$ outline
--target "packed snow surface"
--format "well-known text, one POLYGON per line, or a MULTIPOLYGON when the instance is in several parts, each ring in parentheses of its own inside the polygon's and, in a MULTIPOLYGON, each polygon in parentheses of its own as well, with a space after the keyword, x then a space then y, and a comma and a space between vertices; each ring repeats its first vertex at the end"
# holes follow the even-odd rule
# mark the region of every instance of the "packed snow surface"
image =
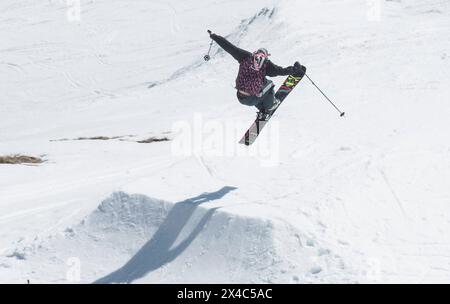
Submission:
MULTIPOLYGON (((439 0, 362 1, 358 0, 143 1, 96 0, 67 1, 3 0, 0 4, 0 156, 18 154, 42 157, 44 164, 0 165, 0 282, 37 283, 351 283, 377 282, 404 283, 450 283, 450 142, 448 119, 450 115, 450 2, 439 0), (273 62, 284 67, 299 61, 308 68, 308 74, 347 114, 342 119, 306 78, 290 94, 252 148, 237 143, 256 115, 253 109, 238 104, 233 83, 238 69, 237 63, 213 43, 210 62, 202 60, 209 47, 208 28, 247 50, 267 47, 273 62)), ((278 86, 284 77, 273 79, 278 86)))

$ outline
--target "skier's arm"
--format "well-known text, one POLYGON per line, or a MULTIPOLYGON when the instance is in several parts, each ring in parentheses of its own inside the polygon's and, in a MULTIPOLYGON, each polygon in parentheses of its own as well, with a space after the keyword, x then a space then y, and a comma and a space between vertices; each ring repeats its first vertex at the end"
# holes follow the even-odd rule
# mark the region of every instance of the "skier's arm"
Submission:
POLYGON ((267 76, 271 77, 280 76, 292 75, 294 72, 294 68, 295 67, 291 66, 284 68, 277 65, 276 65, 270 61, 269 60, 266 71, 267 76))
POLYGON ((297 76, 303 77, 306 71, 306 67, 303 66, 298 62, 295 63, 294 66, 291 66, 284 68, 276 65, 270 61, 269 60, 266 71, 266 75, 270 77, 279 76, 284 76, 288 75, 297 76))
POLYGON ((246 57, 251 56, 251 53, 245 50, 239 48, 234 45, 221 36, 215 34, 211 34, 210 37, 220 46, 227 52, 235 58, 239 62, 246 58, 246 57))

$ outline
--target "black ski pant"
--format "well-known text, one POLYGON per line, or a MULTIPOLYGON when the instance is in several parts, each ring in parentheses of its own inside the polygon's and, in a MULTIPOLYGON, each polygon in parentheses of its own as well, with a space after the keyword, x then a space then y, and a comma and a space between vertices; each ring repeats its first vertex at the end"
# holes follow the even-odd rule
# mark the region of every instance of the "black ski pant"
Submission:
POLYGON ((239 93, 239 90, 237 93, 237 97, 240 103, 247 106, 255 106, 259 111, 263 111, 266 109, 270 109, 273 105, 275 102, 275 94, 273 84, 272 82, 266 79, 265 86, 263 87, 270 86, 272 87, 263 95, 259 97, 257 96, 246 96, 239 93))

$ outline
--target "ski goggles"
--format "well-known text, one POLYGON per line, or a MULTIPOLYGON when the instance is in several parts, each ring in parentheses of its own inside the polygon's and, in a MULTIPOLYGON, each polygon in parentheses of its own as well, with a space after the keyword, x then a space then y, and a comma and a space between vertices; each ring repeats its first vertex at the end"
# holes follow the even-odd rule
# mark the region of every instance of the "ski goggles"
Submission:
POLYGON ((253 53, 253 58, 252 69, 259 71, 263 66, 265 62, 270 55, 265 49, 261 49, 253 53))

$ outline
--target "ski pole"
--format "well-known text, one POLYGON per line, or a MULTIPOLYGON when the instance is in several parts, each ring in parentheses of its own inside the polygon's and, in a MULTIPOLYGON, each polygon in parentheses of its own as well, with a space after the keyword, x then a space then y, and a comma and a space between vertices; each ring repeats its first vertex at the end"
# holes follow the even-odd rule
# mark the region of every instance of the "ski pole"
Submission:
POLYGON ((314 82, 306 73, 305 75, 309 80, 319 91, 334 107, 340 114, 340 117, 343 117, 345 114, 345 112, 343 112, 330 100, 327 96, 314 82))
MULTIPOLYGON (((211 42, 209 47, 208 54, 204 56, 204 60, 207 61, 211 60, 210 59, 210 52, 213 44, 213 40, 211 38, 211 42)), ((206 31, 211 35, 211 31, 210 30, 206 31)))

